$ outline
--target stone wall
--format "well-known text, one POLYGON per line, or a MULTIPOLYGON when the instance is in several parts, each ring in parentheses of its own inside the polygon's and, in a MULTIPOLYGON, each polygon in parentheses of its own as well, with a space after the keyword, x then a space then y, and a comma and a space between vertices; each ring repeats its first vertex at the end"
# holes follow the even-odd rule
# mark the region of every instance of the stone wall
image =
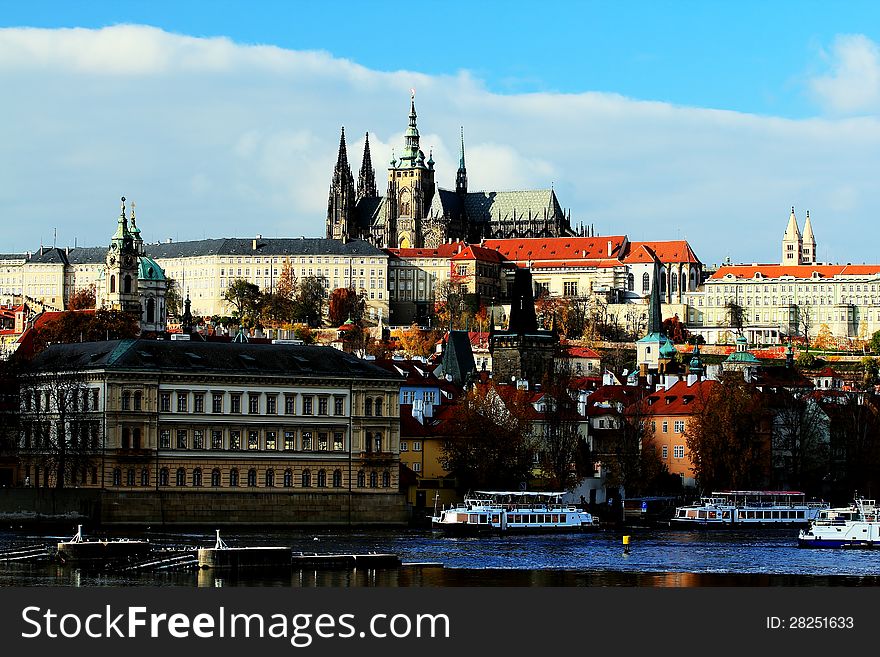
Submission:
POLYGON ((167 526, 236 526, 399 525, 405 524, 409 518, 409 508, 403 494, 353 492, 329 493, 303 493, 237 492, 233 494, 204 491, 110 491, 75 489, 0 488, 0 523, 19 524, 73 522, 85 522, 102 525, 167 526))
POLYGON ((338 493, 305 493, 239 492, 232 494, 203 491, 159 492, 127 492, 105 491, 102 496, 101 525, 170 525, 189 526, 248 525, 253 526, 276 525, 356 525, 405 524, 408 519, 408 508, 403 494, 338 493))

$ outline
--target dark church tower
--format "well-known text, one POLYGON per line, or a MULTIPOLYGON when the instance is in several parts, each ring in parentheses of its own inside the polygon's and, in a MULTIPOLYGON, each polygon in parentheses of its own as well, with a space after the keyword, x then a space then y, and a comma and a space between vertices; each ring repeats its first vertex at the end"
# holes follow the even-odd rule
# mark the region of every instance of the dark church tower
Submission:
POLYGON ((511 307, 507 331, 490 331, 489 348, 493 364, 493 379, 500 383, 515 383, 526 382, 530 389, 534 390, 536 385, 541 383, 552 374, 554 365, 554 356, 559 343, 557 332, 538 329, 530 268, 515 270, 511 300, 511 307))
POLYGON ((461 129, 461 139, 460 162, 456 178, 456 193, 459 195, 463 195, 467 194, 467 176, 465 162, 465 154, 463 132, 463 126, 461 129))
POLYGON ((355 193, 354 180, 348 160, 345 141, 344 126, 341 133, 337 164, 335 168, 329 194, 326 237, 331 239, 342 240, 359 237, 354 221, 355 193))
POLYGON ((369 142, 369 133, 366 133, 362 164, 359 173, 357 186, 356 203, 365 198, 374 198, 378 196, 375 179, 375 173, 371 162, 371 158, 369 142))

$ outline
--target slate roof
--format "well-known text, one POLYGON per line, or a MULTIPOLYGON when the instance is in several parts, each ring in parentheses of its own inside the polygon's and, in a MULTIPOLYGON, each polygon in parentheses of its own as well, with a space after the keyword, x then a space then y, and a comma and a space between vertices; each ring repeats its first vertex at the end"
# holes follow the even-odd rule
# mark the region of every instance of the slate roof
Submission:
POLYGON ((68 249, 57 247, 43 248, 42 253, 38 250, 32 254, 27 263, 48 264, 54 264, 58 263, 66 265, 87 264, 99 264, 104 262, 107 254, 107 247, 79 247, 68 249))
POLYGON ((53 345, 35 357, 33 362, 36 368, 54 368, 78 370, 105 369, 115 371, 155 371, 222 374, 243 374, 263 376, 310 376, 332 378, 348 378, 402 381, 401 377, 354 356, 330 347, 280 344, 228 343, 177 341, 163 341, 138 339, 53 345))
POLYGON ((549 217, 560 216, 564 214, 553 189, 543 189, 539 190, 474 192, 468 192, 462 199, 466 216, 471 223, 488 223, 499 219, 504 220, 512 220, 515 216, 525 218, 530 215, 535 218, 542 219, 546 210, 549 217))
POLYGON ((219 238, 184 242, 177 242, 145 245, 146 254, 154 259, 193 257, 211 255, 311 255, 386 256, 383 251, 363 240, 352 240, 345 243, 337 240, 322 238, 257 238, 257 249, 253 248, 254 238, 219 238))

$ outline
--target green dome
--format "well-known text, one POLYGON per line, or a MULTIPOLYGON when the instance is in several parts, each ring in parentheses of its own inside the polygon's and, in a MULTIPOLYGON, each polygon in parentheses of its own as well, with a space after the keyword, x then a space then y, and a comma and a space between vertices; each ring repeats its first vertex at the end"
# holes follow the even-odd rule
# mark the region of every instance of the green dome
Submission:
POLYGON ((671 341, 667 339, 666 342, 661 345, 659 353, 661 357, 666 358, 671 358, 676 357, 677 351, 674 345, 671 341))
POLYGON ((139 267, 138 276, 139 280, 162 281, 166 281, 164 272, 160 266, 151 258, 147 256, 139 256, 139 267))

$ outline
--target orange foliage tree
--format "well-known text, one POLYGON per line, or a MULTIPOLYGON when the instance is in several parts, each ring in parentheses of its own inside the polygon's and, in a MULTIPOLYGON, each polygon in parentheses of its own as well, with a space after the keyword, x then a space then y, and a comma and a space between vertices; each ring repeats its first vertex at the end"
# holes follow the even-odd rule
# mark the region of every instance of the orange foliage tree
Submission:
POLYGON ((414 323, 411 327, 400 332, 399 340, 401 349, 411 356, 416 357, 426 357, 433 353, 438 337, 437 332, 422 329, 414 323))

